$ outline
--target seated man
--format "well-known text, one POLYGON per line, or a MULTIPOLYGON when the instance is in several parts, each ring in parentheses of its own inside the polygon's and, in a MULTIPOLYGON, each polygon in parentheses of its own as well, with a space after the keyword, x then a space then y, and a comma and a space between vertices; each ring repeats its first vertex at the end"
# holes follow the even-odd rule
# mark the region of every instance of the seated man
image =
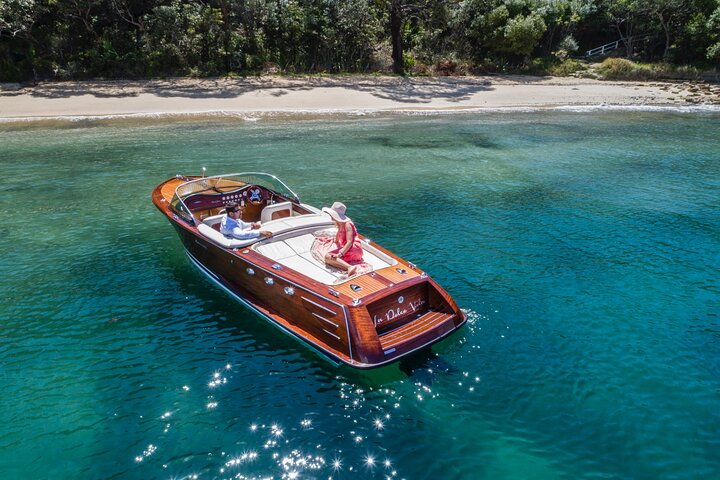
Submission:
POLYGON ((272 236, 271 232, 264 230, 259 230, 261 223, 247 223, 239 219, 242 213, 243 207, 235 202, 231 202, 226 205, 226 215, 221 219, 220 231, 222 234, 231 236, 237 239, 245 240, 263 237, 267 238, 272 236))

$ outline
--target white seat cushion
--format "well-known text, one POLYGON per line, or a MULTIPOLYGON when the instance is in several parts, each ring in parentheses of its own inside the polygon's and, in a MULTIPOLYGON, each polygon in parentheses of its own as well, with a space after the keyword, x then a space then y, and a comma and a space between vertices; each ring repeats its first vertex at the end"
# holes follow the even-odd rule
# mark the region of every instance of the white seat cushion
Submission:
POLYGON ((308 214, 306 215, 284 218, 270 221, 262 224, 261 229, 268 230, 272 232, 275 235, 306 227, 317 226, 318 228, 322 228, 332 224, 329 216, 323 215, 308 214))
POLYGON ((327 284, 333 284, 337 280, 338 276, 317 265, 317 263, 315 262, 299 256, 294 256, 283 259, 281 263, 286 266, 300 273, 317 281, 327 284))
POLYGON ((209 226, 212 226, 216 224, 219 224, 225 215, 224 213, 204 218, 201 222, 209 226))
POLYGON ((329 215, 323 214, 305 214, 307 215, 296 216, 282 219, 287 223, 296 228, 311 226, 316 226, 320 227, 325 226, 333 226, 333 222, 329 215))
POLYGON ((297 255, 295 251, 283 241, 277 241, 263 244, 256 247, 256 251, 274 260, 280 260, 292 256, 297 255))
POLYGON ((335 268, 329 266, 324 263, 319 261, 315 259, 311 252, 307 252, 299 255, 300 257, 304 259, 327 272, 327 273, 332 274, 335 278, 339 278, 340 275, 344 273, 335 268))
POLYGON ((282 218, 292 217, 292 202, 283 202, 275 204, 269 205, 263 208, 261 212, 261 223, 269 222, 273 220, 273 214, 285 211, 286 213, 282 218))
POLYGON ((237 248, 249 245, 258 241, 260 238, 255 238, 244 240, 237 239, 224 235, 207 224, 202 223, 197 226, 199 232, 222 247, 227 248, 237 248))
POLYGON ((285 240, 285 243, 291 247, 297 254, 307 253, 310 252, 315 238, 314 234, 306 234, 298 236, 289 238, 285 240))
POLYGON ((363 261, 371 266, 373 270, 378 270, 387 267, 391 265, 372 253, 364 249, 363 256, 363 261))

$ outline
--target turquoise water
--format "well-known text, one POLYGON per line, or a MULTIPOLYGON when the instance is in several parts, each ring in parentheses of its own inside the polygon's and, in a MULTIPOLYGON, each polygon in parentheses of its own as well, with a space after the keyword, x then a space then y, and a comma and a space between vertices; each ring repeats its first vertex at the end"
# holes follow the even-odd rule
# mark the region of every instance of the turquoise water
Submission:
POLYGON ((149 121, 79 121, 54 124, 0 124, 0 251, 0 389, 0 470, 5 478, 196 478, 613 479, 691 479, 720 477, 720 116, 716 113, 628 112, 538 112, 453 115, 240 120, 149 121), (157 183, 177 173, 199 174, 204 165, 210 174, 269 170, 284 179, 308 203, 320 206, 344 200, 361 232, 433 274, 469 314, 468 326, 427 354, 388 368, 367 372, 335 367, 228 298, 190 266, 172 229, 151 204, 150 192, 157 183))

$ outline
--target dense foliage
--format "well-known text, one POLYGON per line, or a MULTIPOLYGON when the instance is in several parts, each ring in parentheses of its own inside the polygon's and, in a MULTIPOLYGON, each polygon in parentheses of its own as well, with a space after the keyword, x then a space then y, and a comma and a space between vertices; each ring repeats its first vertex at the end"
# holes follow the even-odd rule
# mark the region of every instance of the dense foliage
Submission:
POLYGON ((93 77, 154 77, 158 76, 244 74, 271 70, 283 72, 351 72, 394 71, 398 73, 454 72, 460 67, 481 70, 507 70, 529 65, 541 58, 561 63, 570 56, 621 38, 624 56, 641 60, 716 66, 720 63, 720 0, 275 0, 0 0, 0 80, 55 79, 93 77))

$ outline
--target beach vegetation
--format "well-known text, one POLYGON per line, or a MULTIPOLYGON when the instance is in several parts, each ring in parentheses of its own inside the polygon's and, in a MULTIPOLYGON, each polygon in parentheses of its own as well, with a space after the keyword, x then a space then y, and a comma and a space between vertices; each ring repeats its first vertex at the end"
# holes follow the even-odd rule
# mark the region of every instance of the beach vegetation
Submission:
POLYGON ((432 67, 422 62, 416 61, 410 69, 406 73, 407 75, 416 76, 433 76, 433 71, 432 67))
POLYGON ((403 67, 406 72, 411 70, 415 65, 416 64, 416 60, 412 54, 407 52, 405 52, 403 56, 403 67))
POLYGON ((504 65, 502 71, 506 73, 526 75, 543 76, 549 75, 549 68, 557 61, 550 57, 538 57, 529 59, 521 65, 517 66, 508 65, 504 65))
POLYGON ((569 58, 564 60, 559 63, 554 64, 548 67, 547 71, 550 75, 554 76, 565 77, 570 76, 583 71, 587 70, 586 64, 576 59, 569 58))
POLYGON ((566 60, 577 51, 579 47, 577 42, 571 35, 567 35, 558 45, 558 49, 552 53, 553 55, 562 61, 566 60))
POLYGON ((610 80, 652 80, 657 78, 657 72, 652 65, 639 64, 623 58, 608 58, 595 70, 602 78, 610 80))
POLYGON ((691 68, 704 69, 720 68, 720 3, 716 0, 254 0, 244 2, 224 0, 81 0, 68 1, 0 0, 0 81, 28 81, 81 78, 145 78, 179 76, 257 75, 267 73, 269 64, 277 74, 352 73, 394 73, 400 75, 459 75, 476 72, 542 72, 567 75, 579 70, 587 51, 605 45, 600 55, 586 59, 601 62, 605 56, 615 57, 600 69, 603 78, 660 78, 667 75, 692 75, 691 68))
POLYGON ((603 79, 614 80, 640 80, 644 81, 662 79, 673 79, 695 80, 700 79, 702 75, 702 71, 695 66, 685 65, 675 65, 668 63, 651 63, 653 64, 635 62, 621 58, 608 58, 599 65, 595 70, 603 79))
POLYGON ((707 58, 712 60, 720 64, 720 3, 719 1, 717 7, 715 10, 709 17, 706 23, 708 30, 707 36, 709 39, 709 45, 706 51, 707 58))

